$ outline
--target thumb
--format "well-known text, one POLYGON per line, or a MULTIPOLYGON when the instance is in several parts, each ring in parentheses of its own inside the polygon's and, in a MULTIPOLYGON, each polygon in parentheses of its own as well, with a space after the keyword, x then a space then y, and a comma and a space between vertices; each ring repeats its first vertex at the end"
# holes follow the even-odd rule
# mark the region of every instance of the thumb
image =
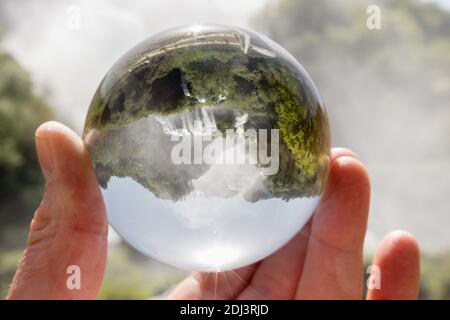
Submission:
POLYGON ((108 227, 103 200, 86 150, 82 141, 72 130, 57 122, 46 122, 36 130, 36 147, 42 172, 46 181, 43 199, 32 220, 28 240, 28 245, 23 254, 8 294, 8 299, 84 299, 95 298, 100 287, 105 265, 107 245, 107 231, 108 227))

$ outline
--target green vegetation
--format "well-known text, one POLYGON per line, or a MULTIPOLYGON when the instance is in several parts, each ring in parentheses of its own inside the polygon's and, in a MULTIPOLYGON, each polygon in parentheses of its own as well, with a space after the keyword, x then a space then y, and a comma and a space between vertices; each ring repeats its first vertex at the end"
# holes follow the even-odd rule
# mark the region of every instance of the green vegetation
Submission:
POLYGON ((412 0, 391 1, 387 0, 366 1, 354 0, 337 1, 319 0, 281 0, 269 6, 254 18, 255 25, 267 35, 288 49, 305 67, 316 82, 320 84, 320 91, 340 98, 327 102, 331 109, 346 110, 359 98, 360 90, 364 92, 364 100, 368 105, 365 109, 377 109, 382 116, 392 108, 392 100, 399 99, 396 108, 400 109, 410 99, 421 101, 424 108, 443 108, 447 109, 450 96, 450 40, 450 12, 438 8, 435 4, 412 0), (377 4, 382 9, 382 29, 378 31, 369 31, 366 26, 366 7, 371 4, 377 4))
POLYGON ((427 254, 422 255, 421 264, 421 286, 419 296, 420 299, 443 299, 450 300, 450 251, 445 253, 437 254, 433 255, 427 254))
MULTIPOLYGON (((246 129, 269 129, 276 128, 280 129, 281 147, 280 160, 283 164, 279 173, 266 179, 266 187, 272 196, 286 199, 319 194, 323 188, 328 165, 327 158, 329 147, 329 132, 326 115, 312 89, 306 86, 305 76, 297 67, 282 57, 267 56, 252 48, 245 54, 240 46, 233 31, 226 30, 217 34, 205 33, 209 38, 216 39, 214 44, 198 44, 194 38, 183 39, 184 47, 177 47, 178 37, 171 43, 165 42, 166 50, 148 51, 128 56, 117 64, 123 69, 115 67, 106 77, 97 91, 90 108, 85 129, 85 135, 95 131, 95 138, 89 138, 87 143, 100 182, 105 188, 111 176, 131 177, 160 198, 178 200, 192 190, 192 179, 196 179, 208 169, 204 166, 192 173, 185 168, 181 170, 174 164, 167 171, 138 155, 145 149, 146 142, 157 140, 162 149, 160 153, 167 152, 166 162, 170 162, 170 149, 164 150, 164 144, 170 144, 169 138, 161 136, 160 124, 148 120, 147 124, 158 128, 147 129, 137 122, 150 116, 167 117, 187 111, 194 112, 195 107, 211 106, 215 122, 220 129, 233 128, 236 116, 244 113, 248 115, 246 129), (139 126, 144 132, 134 131, 133 126, 139 126), (109 90, 104 89, 107 82, 109 90)), ((255 201, 268 195, 252 194, 248 200, 255 201)), ((250 37, 252 45, 261 45, 258 39, 250 37)), ((147 46, 154 48, 155 44, 149 43, 139 48, 147 46)), ((268 51, 272 48, 263 48, 268 51)))
POLYGON ((7 247, 16 245, 15 241, 11 242, 7 234, 14 228, 18 228, 15 232, 22 233, 23 224, 29 222, 36 206, 39 202, 43 185, 43 181, 39 168, 34 146, 34 132, 38 125, 54 116, 42 97, 35 95, 27 72, 19 66, 11 56, 0 49, 0 229, 6 228, 8 232, 0 232, 0 247, 7 247))
POLYGON ((26 241, 27 230, 35 209, 40 202, 44 182, 40 172, 34 146, 34 131, 41 123, 52 118, 53 113, 43 98, 34 93, 28 73, 21 67, 17 63, 12 56, 7 53, 0 46, 0 295, 4 296, 15 269, 20 252, 26 241))
MULTIPOLYGON (((326 114, 319 108, 315 117, 310 117, 306 109, 299 109, 295 99, 290 91, 278 85, 278 89, 280 97, 279 102, 275 104, 277 115, 277 125, 287 147, 292 154, 295 165, 291 165, 289 169, 280 170, 280 174, 275 176, 269 183, 277 183, 276 187, 268 188, 271 190, 285 190, 287 198, 296 196, 301 189, 301 194, 308 195, 320 194, 324 186, 322 182, 327 174, 328 162, 329 135, 326 114), (321 134, 316 134, 317 128, 321 128, 321 134)), ((280 158, 290 159, 286 156, 280 158)), ((286 147, 280 150, 286 150, 286 147)))
POLYGON ((7 203, 15 202, 30 203, 29 199, 40 189, 43 181, 40 175, 34 149, 34 131, 40 123, 52 117, 52 112, 43 99, 34 94, 28 74, 14 60, 11 56, 0 49, 0 178, 0 204, 0 222, 17 221, 17 217, 10 219, 7 215, 7 211, 1 209, 7 207, 7 203))

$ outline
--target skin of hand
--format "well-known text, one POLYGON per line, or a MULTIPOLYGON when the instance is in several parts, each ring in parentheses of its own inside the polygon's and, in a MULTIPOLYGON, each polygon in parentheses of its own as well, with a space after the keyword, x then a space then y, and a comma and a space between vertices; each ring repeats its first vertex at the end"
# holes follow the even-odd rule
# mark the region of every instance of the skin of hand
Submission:
MULTIPOLYGON (((173 299, 361 299, 363 286, 363 244, 367 225, 370 197, 370 185, 367 171, 354 153, 343 148, 336 148, 331 151, 329 180, 321 203, 308 223, 294 238, 278 251, 258 263, 235 270, 217 273, 194 273, 179 284, 168 297, 173 299)), ((102 280, 106 261, 108 224, 103 199, 88 154, 80 137, 70 129, 57 122, 46 122, 36 130, 36 146, 41 169, 46 181, 43 199, 31 223, 28 242, 9 290, 8 299, 96 299, 102 280), (69 265, 78 265, 81 272, 81 288, 76 290, 67 288, 66 281, 69 276, 66 271, 69 265)), ((381 288, 368 290, 366 299, 416 299, 419 288, 419 247, 414 237, 404 231, 394 231, 385 236, 375 253, 373 264, 379 267, 381 278, 381 288)))

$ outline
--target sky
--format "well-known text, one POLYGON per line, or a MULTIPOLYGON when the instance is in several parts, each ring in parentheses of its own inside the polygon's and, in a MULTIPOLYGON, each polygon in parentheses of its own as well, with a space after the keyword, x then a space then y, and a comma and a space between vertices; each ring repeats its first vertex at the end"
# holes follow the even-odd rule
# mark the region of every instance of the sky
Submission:
POLYGON ((450 10, 450 0, 424 0, 424 2, 434 2, 436 3, 443 8, 448 9, 446 10, 450 10))

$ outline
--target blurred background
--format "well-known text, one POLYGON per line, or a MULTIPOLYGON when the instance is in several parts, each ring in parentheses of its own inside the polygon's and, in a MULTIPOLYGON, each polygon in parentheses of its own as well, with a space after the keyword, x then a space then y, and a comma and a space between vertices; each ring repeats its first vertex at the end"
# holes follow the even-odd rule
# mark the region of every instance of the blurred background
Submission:
MULTIPOLYGON (((347 147, 355 151, 367 166, 372 180, 372 196, 370 220, 365 244, 368 262, 384 233, 399 228, 412 232, 418 239, 422 250, 422 281, 420 299, 450 299, 450 0, 208 0, 134 0, 125 2, 117 0, 26 0, 20 1, 0 0, 0 297, 4 298, 26 241, 27 230, 35 209, 40 201, 43 184, 34 149, 34 131, 41 122, 51 119, 61 121, 81 133, 86 112, 95 89, 110 66, 126 51, 152 34, 177 25, 211 22, 235 25, 256 30, 272 38, 291 52, 309 72, 318 87, 327 106, 332 129, 333 146, 347 147), (366 11, 369 5, 377 5, 381 11, 381 29, 370 30, 366 23, 370 15, 366 11)), ((141 255, 125 244, 114 232, 110 232, 107 270, 99 299, 144 299, 162 294, 184 276, 185 272, 161 264, 141 255)))

